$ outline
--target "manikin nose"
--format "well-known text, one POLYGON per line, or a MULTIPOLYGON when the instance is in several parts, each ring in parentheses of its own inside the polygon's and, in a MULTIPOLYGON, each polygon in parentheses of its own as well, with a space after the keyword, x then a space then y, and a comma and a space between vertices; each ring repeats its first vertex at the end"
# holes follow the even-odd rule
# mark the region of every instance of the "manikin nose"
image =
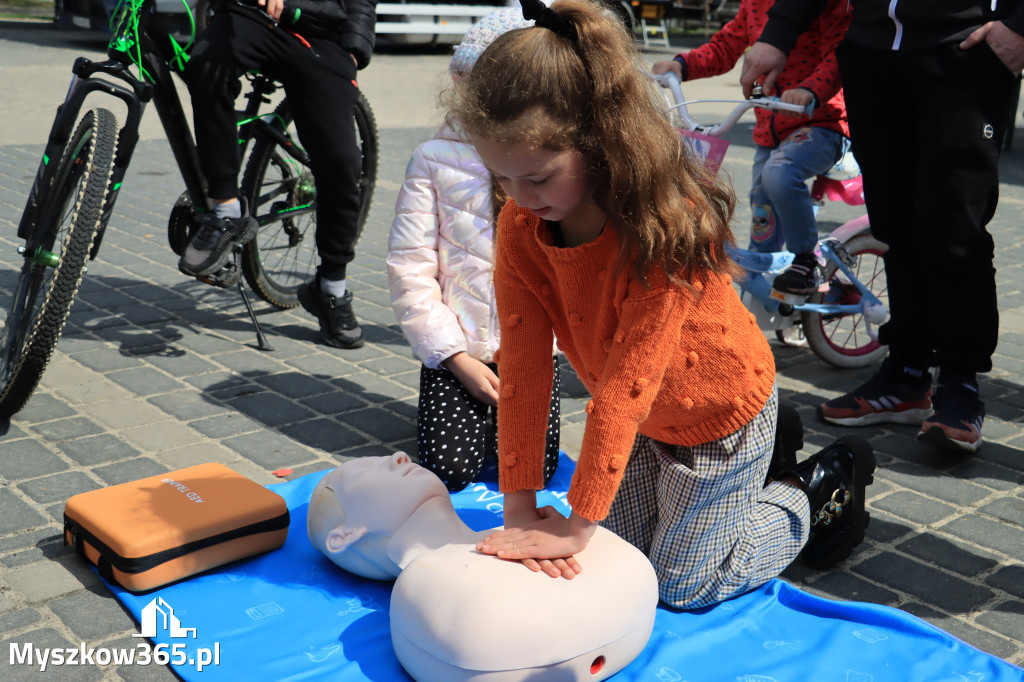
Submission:
POLYGON ((407 464, 411 462, 411 458, 407 454, 403 452, 396 452, 390 457, 392 466, 397 466, 407 464))

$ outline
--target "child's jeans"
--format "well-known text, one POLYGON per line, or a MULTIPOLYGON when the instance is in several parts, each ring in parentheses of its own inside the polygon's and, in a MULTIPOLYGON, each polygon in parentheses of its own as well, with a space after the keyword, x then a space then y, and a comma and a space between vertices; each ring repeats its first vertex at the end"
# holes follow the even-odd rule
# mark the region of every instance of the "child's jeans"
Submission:
POLYGON ((762 252, 781 251, 785 246, 792 252, 799 253, 813 250, 818 239, 814 209, 807 181, 827 171, 842 157, 848 141, 843 135, 826 128, 806 126, 795 130, 776 148, 756 146, 752 171, 752 183, 750 194, 752 217, 750 249, 762 252))

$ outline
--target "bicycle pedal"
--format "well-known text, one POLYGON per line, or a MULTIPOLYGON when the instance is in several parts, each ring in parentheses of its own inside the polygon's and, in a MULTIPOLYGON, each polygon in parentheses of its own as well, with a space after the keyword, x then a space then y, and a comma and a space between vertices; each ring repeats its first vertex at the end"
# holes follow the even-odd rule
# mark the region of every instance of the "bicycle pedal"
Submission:
POLYGON ((806 302, 808 295, 806 294, 796 294, 779 291, 773 288, 770 292, 770 298, 779 302, 794 305, 798 305, 806 302))
POLYGON ((239 280, 239 273, 238 268, 234 262, 228 262, 219 270, 203 277, 197 277, 197 280, 217 287, 224 288, 235 286, 239 280))

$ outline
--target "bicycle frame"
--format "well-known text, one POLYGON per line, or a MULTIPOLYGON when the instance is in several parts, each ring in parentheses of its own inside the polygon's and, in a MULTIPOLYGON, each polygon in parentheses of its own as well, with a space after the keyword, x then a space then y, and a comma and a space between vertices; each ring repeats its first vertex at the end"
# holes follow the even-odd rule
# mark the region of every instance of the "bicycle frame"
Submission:
MULTIPOLYGON (((60 158, 81 112, 85 98, 95 92, 111 95, 124 102, 128 111, 126 121, 118 132, 117 148, 102 220, 89 256, 92 261, 98 252, 121 185, 139 139, 139 126, 147 104, 151 101, 156 109, 187 191, 198 210, 206 210, 208 203, 206 182, 200 167, 195 139, 173 80, 173 73, 168 63, 176 62, 180 70, 184 67, 183 49, 173 42, 177 56, 167 60, 158 49, 156 40, 173 40, 166 34, 149 34, 146 20, 153 0, 123 0, 116 16, 120 20, 108 47, 108 60, 95 62, 83 57, 77 59, 72 68, 73 77, 64 101, 59 107, 49 135, 43 158, 18 229, 18 237, 25 238, 37 224, 54 216, 41 216, 36 197, 52 184, 57 164, 49 162, 60 158), (131 72, 131 66, 137 67, 147 82, 131 72)), ((308 158, 303 148, 291 143, 288 135, 273 123, 273 112, 258 117, 260 107, 278 86, 270 79, 256 74, 239 125, 239 138, 243 157, 247 145, 257 132, 277 139, 294 159, 308 166, 308 158)), ((32 254, 32 258, 47 259, 49 254, 32 254)))
MULTIPOLYGON (((766 275, 782 272, 793 262, 794 254, 788 251, 764 253, 729 246, 728 253, 746 271, 746 279, 739 283, 741 292, 746 292, 763 305, 768 318, 758 314, 758 321, 763 327, 780 328, 791 325, 781 322, 775 315, 787 318, 796 313, 808 312, 823 315, 863 315, 868 335, 877 342, 876 326, 885 320, 888 311, 879 298, 859 280, 850 267, 852 261, 843 244, 858 234, 869 230, 868 216, 864 215, 839 227, 828 237, 818 241, 817 249, 823 259, 844 275, 861 295, 857 303, 816 303, 808 301, 806 297, 787 295, 773 289, 766 275)), ((730 100, 684 100, 679 80, 672 74, 653 76, 659 84, 669 89, 675 102, 669 109, 678 115, 687 130, 716 138, 728 131, 749 109, 762 108, 799 112, 810 116, 814 105, 805 108, 781 102, 776 98, 761 98, 742 101, 730 100), (737 102, 737 106, 721 123, 710 126, 701 126, 689 115, 688 104, 711 102, 737 102)))

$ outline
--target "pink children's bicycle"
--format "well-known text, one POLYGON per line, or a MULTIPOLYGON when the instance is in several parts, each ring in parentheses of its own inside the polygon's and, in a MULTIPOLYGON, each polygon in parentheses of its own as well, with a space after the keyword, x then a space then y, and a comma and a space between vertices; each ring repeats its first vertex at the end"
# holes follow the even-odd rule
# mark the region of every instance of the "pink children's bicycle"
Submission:
MULTIPOLYGON (((877 327, 888 319, 888 295, 882 256, 887 246, 872 236, 867 214, 839 226, 818 242, 815 250, 819 263, 820 286, 814 294, 797 296, 772 289, 771 282, 793 262, 796 254, 786 251, 766 253, 731 247, 729 253, 747 273, 740 285, 742 300, 755 315, 762 330, 775 332, 779 339, 791 344, 802 333, 808 346, 823 360, 837 367, 852 368, 867 366, 883 358, 887 350, 877 340, 877 327)), ((811 113, 773 97, 763 97, 746 100, 684 100, 679 79, 672 72, 652 77, 670 93, 669 115, 710 171, 718 172, 730 142, 721 137, 748 111, 757 108, 811 113), (738 104, 731 113, 718 125, 704 126, 691 118, 686 105, 713 101, 738 104)), ((818 207, 828 200, 838 200, 853 205, 864 204, 859 172, 848 153, 829 173, 818 177, 812 184, 811 193, 818 207)))

